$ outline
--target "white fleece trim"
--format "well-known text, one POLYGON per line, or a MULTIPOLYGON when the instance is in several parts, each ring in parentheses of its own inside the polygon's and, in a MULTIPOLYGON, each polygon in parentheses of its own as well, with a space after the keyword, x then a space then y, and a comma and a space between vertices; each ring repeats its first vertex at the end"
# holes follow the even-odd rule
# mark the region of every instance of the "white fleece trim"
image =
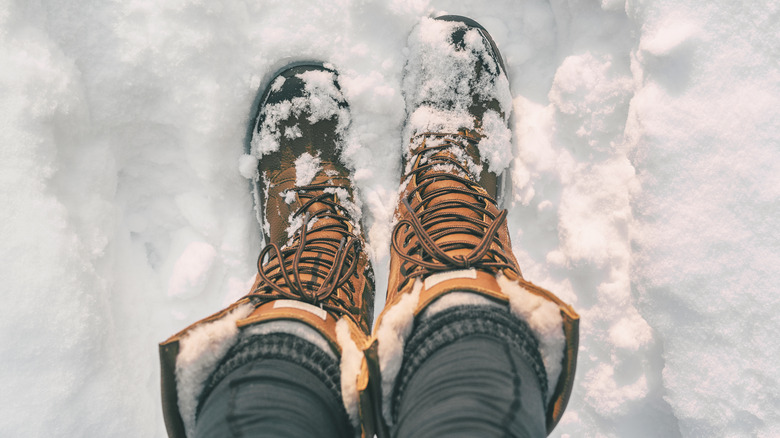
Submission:
POLYGON ((361 368, 362 361, 364 356, 362 351, 358 347, 352 338, 350 333, 349 324, 346 319, 342 318, 336 323, 336 329, 337 341, 342 351, 340 367, 341 375, 341 382, 342 400, 349 417, 355 430, 360 432, 359 401, 359 396, 357 388, 357 381, 361 368))
POLYGON ((376 337, 378 341, 378 357, 382 380, 382 413, 388 425, 392 425, 391 400, 394 384, 401 367, 405 342, 412 330, 415 310, 418 306, 421 291, 424 283, 418 278, 415 282, 411 293, 405 295, 382 316, 382 320, 376 331, 376 337))
POLYGON ((535 334, 539 343, 539 349, 546 370, 548 381, 547 403, 551 400, 553 391, 562 370, 562 363, 565 346, 565 336, 563 330, 563 321, 558 305, 540 296, 533 294, 520 285, 518 281, 512 281, 500 273, 495 277, 503 293, 509 297, 511 311, 513 315, 527 322, 530 327, 535 334))
POLYGON ((226 315, 217 320, 194 327, 181 338, 179 342, 180 349, 176 362, 176 375, 179 410, 183 420, 186 435, 191 436, 194 431, 198 397, 202 390, 208 377, 231 346, 237 341, 238 329, 235 322, 248 316, 255 309, 252 305, 247 303, 239 306, 226 315))

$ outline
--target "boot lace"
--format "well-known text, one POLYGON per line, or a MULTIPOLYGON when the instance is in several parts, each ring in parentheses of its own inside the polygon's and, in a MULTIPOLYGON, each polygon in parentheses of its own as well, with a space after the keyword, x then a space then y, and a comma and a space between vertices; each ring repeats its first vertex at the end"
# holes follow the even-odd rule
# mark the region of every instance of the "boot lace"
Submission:
POLYGON ((293 188, 301 200, 307 200, 293 213, 293 219, 303 215, 302 224, 296 232, 290 245, 281 248, 275 243, 270 243, 260 252, 257 263, 260 280, 256 288, 248 294, 256 306, 277 299, 288 299, 305 302, 320 307, 337 317, 346 316, 355 319, 352 314, 355 309, 355 285, 350 280, 355 276, 362 247, 361 240, 352 233, 351 216, 339 203, 335 190, 327 193, 326 189, 338 189, 344 187, 327 184, 312 184, 293 188), (335 292, 340 289, 345 299, 335 292), (319 221, 329 218, 334 221, 319 221), (262 264, 267 255, 268 261, 262 264))
POLYGON ((399 292, 413 278, 422 278, 439 272, 473 268, 495 272, 506 268, 516 270, 515 265, 504 255, 511 249, 505 248, 497 233, 506 220, 507 210, 502 210, 496 214, 490 211, 489 206, 495 206, 497 202, 481 189, 476 176, 459 160, 444 151, 459 148, 465 152, 469 146, 475 148, 478 140, 469 135, 445 133, 424 133, 415 137, 424 137, 421 146, 412 151, 412 162, 423 153, 419 166, 415 166, 403 179, 415 177, 418 185, 400 200, 409 213, 408 218, 397 222, 392 234, 391 245, 402 260, 401 273, 404 279, 398 286, 399 292), (434 182, 450 181, 457 184, 447 187, 431 188, 434 182), (469 235, 478 238, 467 240, 449 237, 455 235, 469 235), (470 250, 466 255, 450 255, 454 250, 470 250), (416 195, 420 196, 420 201, 414 208, 410 202, 416 195), (480 219, 461 213, 462 209, 475 213, 480 219), (451 196, 454 194, 468 195, 468 201, 451 196), (455 167, 456 172, 446 170, 455 167))

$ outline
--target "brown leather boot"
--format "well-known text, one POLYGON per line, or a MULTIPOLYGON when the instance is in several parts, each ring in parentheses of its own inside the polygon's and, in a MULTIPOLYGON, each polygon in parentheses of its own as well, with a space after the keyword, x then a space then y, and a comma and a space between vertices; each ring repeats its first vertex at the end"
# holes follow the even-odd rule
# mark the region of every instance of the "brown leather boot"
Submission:
POLYGON ((372 321, 374 282, 360 225, 361 211, 347 170, 340 161, 339 156, 350 120, 348 108, 339 88, 334 71, 316 63, 290 66, 274 78, 262 96, 251 145, 253 156, 260 157, 255 185, 255 197, 266 243, 258 258, 258 275, 250 293, 229 307, 186 328, 161 344, 163 401, 166 423, 170 436, 182 436, 194 426, 199 395, 209 375, 243 331, 262 323, 288 321, 301 323, 321 336, 341 363, 342 393, 347 411, 356 426, 359 418, 357 381, 372 321))
POLYGON ((506 220, 507 211, 497 207, 498 175, 508 164, 511 157, 511 137, 507 123, 511 105, 508 83, 502 60, 489 34, 478 23, 463 17, 448 16, 433 20, 425 18, 409 38, 409 54, 404 86, 408 117, 405 133, 408 143, 404 156, 404 170, 392 241, 390 268, 386 306, 378 320, 373 343, 367 352, 374 393, 381 391, 383 417, 377 421, 391 424, 390 398, 401 363, 403 346, 415 323, 427 309, 478 301, 497 303, 510 309, 514 315, 526 321, 537 336, 549 383, 547 429, 551 431, 561 416, 570 394, 575 370, 578 336, 578 315, 552 293, 524 280, 512 250, 506 220), (376 375, 381 375, 381 389, 376 375))

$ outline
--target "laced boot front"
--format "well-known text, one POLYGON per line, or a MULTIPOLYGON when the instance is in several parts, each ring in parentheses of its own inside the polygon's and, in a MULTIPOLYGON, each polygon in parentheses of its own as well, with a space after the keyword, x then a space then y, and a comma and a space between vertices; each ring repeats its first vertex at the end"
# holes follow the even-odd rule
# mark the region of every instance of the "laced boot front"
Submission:
POLYGON ((399 354, 412 329, 430 308, 454 305, 465 296, 508 308, 514 316, 527 322, 537 338, 550 386, 541 390, 546 396, 548 432, 552 430, 562 414, 572 387, 578 340, 576 313, 553 294, 524 280, 513 252, 506 220, 508 211, 498 209, 499 175, 511 158, 511 136, 508 126, 511 98, 501 57, 488 33, 475 21, 461 17, 449 16, 433 20, 425 18, 409 38, 410 59, 407 65, 404 88, 408 115, 405 134, 408 141, 403 158, 404 172, 391 240, 391 257, 386 306, 377 321, 376 340, 368 351, 369 362, 376 362, 374 371, 381 377, 382 409, 384 425, 392 424, 391 398, 400 366, 392 357, 399 354))
POLYGON ((256 309, 249 317, 239 322, 240 327, 267 320, 284 319, 296 315, 295 319, 302 319, 324 334, 327 339, 335 341, 335 322, 343 318, 349 319, 363 334, 369 335, 372 318, 374 282, 357 216, 360 211, 354 200, 354 191, 345 171, 340 164, 303 152, 296 162, 314 173, 312 180, 300 185, 302 179, 295 177, 296 166, 283 166, 281 170, 263 171, 261 184, 268 212, 268 243, 258 256, 258 275, 251 292, 245 297, 256 309), (279 224, 282 217, 286 217, 284 229, 279 224))
MULTIPOLYGON (((359 381, 363 349, 367 343, 372 321, 374 282, 360 223, 361 211, 348 171, 339 159, 351 117, 333 70, 318 64, 301 64, 288 67, 275 76, 261 96, 249 153, 258 160, 253 180, 255 204, 266 244, 258 256, 258 275, 249 293, 227 308, 190 326, 163 342, 160 346, 164 413, 170 436, 182 437, 193 429, 201 402, 217 382, 229 360, 225 360, 232 345, 243 345, 237 340, 269 332, 291 330, 312 338, 340 362, 341 390, 345 409, 359 431, 359 381)), ((363 435, 373 435, 370 430, 362 430, 363 435)))
POLYGON ((473 172, 474 162, 479 162, 477 146, 479 139, 478 134, 462 132, 458 133, 423 133, 413 137, 407 173, 404 178, 406 185, 399 200, 398 221, 392 233, 392 249, 391 284, 396 286, 388 291, 388 301, 392 302, 401 293, 409 290, 416 278, 433 283, 431 276, 464 269, 474 276, 477 271, 494 274, 500 272, 512 278, 519 278, 520 272, 511 250, 506 222, 507 210, 498 210, 496 201, 480 183, 480 177, 473 172))

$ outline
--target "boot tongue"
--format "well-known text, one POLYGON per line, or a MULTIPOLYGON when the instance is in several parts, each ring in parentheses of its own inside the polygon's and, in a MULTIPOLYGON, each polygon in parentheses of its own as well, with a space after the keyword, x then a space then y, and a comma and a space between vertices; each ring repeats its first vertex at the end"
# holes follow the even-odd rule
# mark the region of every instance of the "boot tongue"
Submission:
MULTIPOLYGON (((301 227, 306 227, 306 241, 297 263, 298 278, 305 289, 314 293, 322 284, 325 278, 334 268, 338 271, 332 274, 337 278, 342 267, 336 266, 336 255, 340 246, 348 240, 348 235, 355 233, 355 210, 348 178, 343 176, 344 172, 331 162, 317 159, 307 165, 301 161, 281 173, 280 183, 270 189, 268 206, 276 207, 268 211, 276 213, 275 220, 285 223, 289 220, 289 225, 286 229, 280 226, 274 227, 277 234, 271 237, 287 255, 283 263, 290 279, 295 282, 292 265, 301 244, 301 227), (324 194, 324 198, 309 205, 305 211, 299 211, 309 200, 324 194), (294 190, 303 186, 316 187, 309 190, 294 190), (292 218, 294 212, 299 213, 292 218)), ((269 276, 279 274, 279 264, 275 258, 264 266, 269 276)), ((282 276, 275 284, 285 289, 290 289, 282 276)), ((345 262, 349 265, 356 256, 351 250, 345 262)))
POLYGON ((476 182, 478 176, 466 171, 443 159, 450 158, 460 163, 465 169, 470 169, 474 166, 469 166, 468 159, 463 159, 465 154, 461 154, 451 148, 435 152, 424 164, 441 162, 421 174, 418 181, 425 177, 426 181, 434 180, 419 193, 424 200, 429 193, 438 192, 425 205, 425 210, 431 212, 423 215, 426 231, 449 256, 466 256, 470 254, 473 247, 480 243, 485 227, 475 225, 468 221, 458 217, 466 217, 482 222, 488 222, 488 218, 471 206, 486 208, 486 201, 482 196, 463 193, 457 190, 465 189, 471 192, 477 192, 476 185, 469 185, 447 177, 446 173, 476 182), (459 248, 461 243, 470 244, 468 248, 459 248), (470 232, 466 230, 480 230, 480 232, 470 232), (439 217, 446 212, 447 217, 439 217), (438 205, 442 210, 435 210, 438 205))

